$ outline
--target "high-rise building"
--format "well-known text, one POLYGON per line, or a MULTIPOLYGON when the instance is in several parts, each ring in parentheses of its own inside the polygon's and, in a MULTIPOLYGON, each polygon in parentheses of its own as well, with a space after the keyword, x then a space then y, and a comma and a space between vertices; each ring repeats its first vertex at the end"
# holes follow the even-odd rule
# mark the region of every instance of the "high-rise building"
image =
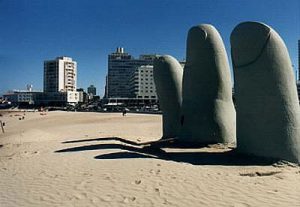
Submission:
POLYGON ((137 60, 129 54, 124 52, 124 48, 117 48, 116 52, 112 53, 108 56, 108 74, 106 80, 105 94, 105 98, 129 98, 134 96, 130 89, 130 79, 133 73, 139 66, 146 65, 153 65, 153 62, 155 55, 141 55, 137 60))
POLYGON ((88 94, 91 95, 96 96, 96 87, 94 85, 90 85, 87 89, 88 94))
POLYGON ((44 92, 70 92, 68 91, 74 92, 76 91, 77 73, 77 63, 74 61, 69 57, 58 57, 54 60, 52 60, 44 61, 44 92))
POLYGON ((298 69, 299 81, 300 79, 300 40, 298 40, 298 69))
POLYGON ((134 71, 133 71, 130 82, 130 89, 132 95, 133 93, 133 98, 146 99, 157 99, 157 97, 155 85, 153 75, 153 66, 151 65, 144 65, 139 67, 134 71))

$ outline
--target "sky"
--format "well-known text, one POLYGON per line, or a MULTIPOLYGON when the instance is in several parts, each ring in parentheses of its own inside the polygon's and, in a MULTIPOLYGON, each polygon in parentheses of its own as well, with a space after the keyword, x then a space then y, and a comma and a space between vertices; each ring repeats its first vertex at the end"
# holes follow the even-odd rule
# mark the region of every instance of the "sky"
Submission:
POLYGON ((298 70, 298 55, 297 42, 300 37, 300 0, 294 0, 169 0, 52 0, 0 0, 0 95, 9 90, 26 88, 26 84, 32 84, 34 90, 43 90, 43 61, 54 59, 59 56, 70 56, 78 63, 77 87, 86 89, 91 84, 96 86, 98 95, 102 97, 104 93, 105 79, 107 72, 107 59, 109 54, 115 51, 117 47, 124 47, 126 52, 136 57, 142 54, 169 54, 180 60, 185 59, 186 39, 189 28, 199 24, 206 23, 214 25, 222 36, 227 52, 230 59, 230 34, 236 25, 244 21, 260 21, 269 25, 279 33, 287 45, 294 68, 298 70))

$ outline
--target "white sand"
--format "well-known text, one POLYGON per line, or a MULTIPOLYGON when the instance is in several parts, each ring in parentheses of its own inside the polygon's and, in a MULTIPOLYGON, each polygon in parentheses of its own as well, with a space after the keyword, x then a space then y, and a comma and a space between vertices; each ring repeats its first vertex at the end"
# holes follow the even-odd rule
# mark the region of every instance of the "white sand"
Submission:
POLYGON ((0 131, 0 178, 0 207, 13 206, 282 206, 300 206, 300 168, 286 165, 278 166, 267 165, 261 166, 257 163, 239 163, 237 158, 226 155, 229 149, 212 148, 192 149, 164 149, 170 153, 151 152, 119 141, 101 140, 87 140, 96 138, 119 137, 135 141, 139 140, 143 142, 158 139, 161 135, 161 115, 151 115, 129 114, 124 118, 119 114, 115 114, 60 112, 49 112, 45 117, 36 112, 27 113, 24 120, 19 121, 17 116, 6 114, 0 119, 6 122, 5 135, 0 131), (86 139, 86 141, 69 143, 62 143, 66 141, 86 139), (54 152, 59 150, 63 152, 54 152))

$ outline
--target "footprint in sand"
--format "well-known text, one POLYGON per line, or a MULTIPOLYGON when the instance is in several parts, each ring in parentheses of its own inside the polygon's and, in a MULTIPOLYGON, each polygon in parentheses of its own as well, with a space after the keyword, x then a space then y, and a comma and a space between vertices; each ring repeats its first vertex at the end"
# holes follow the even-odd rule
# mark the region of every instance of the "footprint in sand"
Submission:
POLYGON ((235 207, 250 207, 250 205, 246 203, 237 203, 232 205, 235 207))
POLYGON ((110 195, 105 195, 102 197, 100 197, 101 200, 105 202, 109 202, 112 201, 112 196, 110 195))
POLYGON ((73 195, 76 200, 79 200, 87 198, 87 194, 85 193, 77 193, 73 195))
POLYGON ((152 169, 149 171, 151 174, 155 174, 158 175, 160 173, 160 169, 156 170, 152 169))
POLYGON ((85 176, 93 176, 93 174, 86 172, 82 174, 85 176))
POLYGON ((25 153, 23 154, 27 156, 38 155, 39 153, 39 151, 35 151, 31 152, 27 151, 22 152, 25 153))
POLYGON ((124 198, 123 202, 126 203, 132 202, 136 200, 136 197, 124 197, 124 198))

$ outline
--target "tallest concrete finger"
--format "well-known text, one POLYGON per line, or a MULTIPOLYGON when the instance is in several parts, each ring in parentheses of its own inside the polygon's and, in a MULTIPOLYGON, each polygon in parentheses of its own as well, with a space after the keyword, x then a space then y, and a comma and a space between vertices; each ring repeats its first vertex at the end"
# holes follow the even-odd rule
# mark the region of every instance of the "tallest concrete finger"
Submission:
POLYGON ((221 37, 216 29, 211 25, 203 24, 191 28, 188 34, 187 42, 186 63, 183 76, 183 99, 181 117, 181 129, 180 138, 182 141, 203 143, 226 143, 235 141, 235 111, 232 99, 232 87, 229 66, 226 51, 221 37))

